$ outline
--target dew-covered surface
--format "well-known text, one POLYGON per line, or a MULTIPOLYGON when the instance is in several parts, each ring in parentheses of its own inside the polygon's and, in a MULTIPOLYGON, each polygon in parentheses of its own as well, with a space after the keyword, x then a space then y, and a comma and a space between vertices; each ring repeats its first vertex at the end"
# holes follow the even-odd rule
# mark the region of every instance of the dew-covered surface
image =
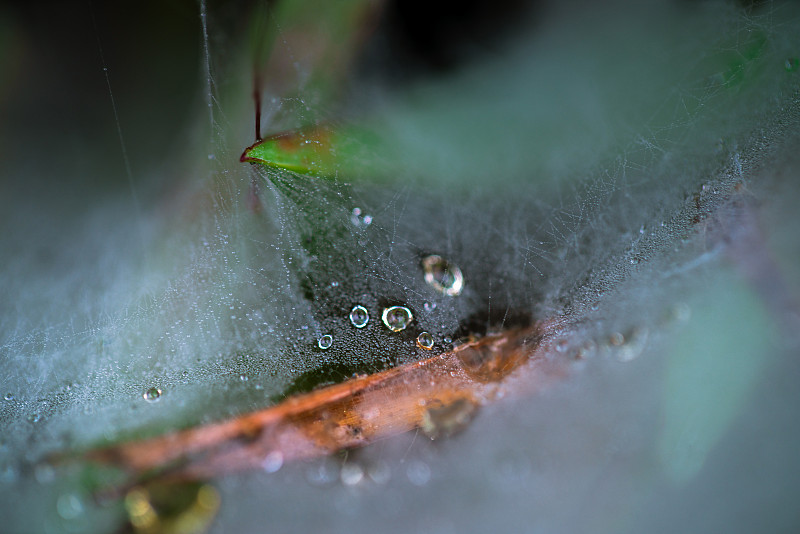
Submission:
MULTIPOLYGON (((635 2, 599 7, 565 3, 541 9, 529 29, 447 73, 396 87, 354 80, 355 90, 408 161, 374 182, 315 178, 240 164, 239 155, 252 141, 249 59, 240 55, 230 11, 210 9, 205 42, 197 4, 190 3, 164 18, 146 3, 120 17, 111 12, 81 8, 61 8, 58 29, 27 12, 0 7, 0 34, 16 46, 0 49, 1 71, 12 74, 0 89, 0 258, 0 511, 4 532, 113 531, 125 515, 120 503, 94 503, 82 465, 51 466, 48 455, 185 428, 266 407, 292 393, 430 355, 462 336, 549 318, 565 318, 553 357, 571 360, 569 375, 533 396, 511 375, 508 396, 474 413, 442 412, 436 428, 454 428, 453 436, 433 441, 415 431, 331 458, 296 464, 268 455, 263 470, 215 479, 222 505, 210 531, 403 532, 635 532, 794 531, 800 524, 795 498, 800 488, 797 336, 800 269, 800 154, 800 11, 794 3, 767 2, 753 8, 723 3, 635 2), (110 106, 107 72, 118 113, 110 106)), ((265 121, 305 106, 268 98, 265 121)))

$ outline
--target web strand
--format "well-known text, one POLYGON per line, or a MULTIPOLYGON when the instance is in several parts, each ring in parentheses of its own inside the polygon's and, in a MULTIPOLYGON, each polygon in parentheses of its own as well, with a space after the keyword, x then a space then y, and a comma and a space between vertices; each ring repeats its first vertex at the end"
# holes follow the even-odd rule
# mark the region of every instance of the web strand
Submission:
POLYGON ((109 71, 104 55, 102 45, 94 11, 90 2, 90 11, 95 34, 103 72, 114 115, 118 138, 120 143, 122 155, 131 195, 136 215, 141 216, 141 208, 136 190, 135 183, 121 125, 119 115, 110 80, 109 71))
POLYGON ((206 102, 208 110, 209 122, 211 134, 211 142, 213 143, 214 120, 213 101, 213 92, 211 72, 209 43, 207 17, 206 0, 200 0, 199 4, 203 38, 204 56, 204 63, 206 78, 206 102))

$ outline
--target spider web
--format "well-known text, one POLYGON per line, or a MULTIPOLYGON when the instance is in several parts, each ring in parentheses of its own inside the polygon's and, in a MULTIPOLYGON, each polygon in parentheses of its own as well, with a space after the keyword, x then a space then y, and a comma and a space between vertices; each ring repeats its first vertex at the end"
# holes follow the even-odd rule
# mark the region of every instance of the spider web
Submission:
MULTIPOLYGON (((431 355, 414 342, 421 331, 431 332, 438 352, 460 338, 523 322, 562 316, 569 351, 592 346, 597 359, 535 410, 523 402, 489 412, 478 429, 445 451, 402 439, 364 454, 364 473, 386 464, 394 475, 384 490, 359 498, 336 485, 334 503, 310 495, 301 470, 286 470, 278 485, 257 478, 222 488, 242 506, 223 512, 219 525, 256 526, 263 518, 256 495, 278 502, 311 500, 320 510, 306 518, 311 528, 347 529, 347 508, 376 530, 401 514, 388 504, 398 500, 421 511, 403 524, 442 530, 499 524, 525 531, 531 516, 502 512, 532 501, 546 532, 584 525, 564 502, 577 481, 604 479, 603 467, 619 461, 621 475, 610 475, 611 493, 625 499, 635 493, 636 461, 649 461, 656 408, 664 338, 675 333, 662 323, 720 280, 722 296, 736 283, 720 274, 725 248, 703 233, 740 184, 753 189, 796 130, 798 77, 788 66, 797 54, 798 14, 794 6, 772 2, 750 10, 714 2, 695 6, 655 3, 622 9, 553 7, 540 29, 514 37, 500 55, 481 56, 445 78, 417 81, 398 90, 365 80, 343 109, 319 107, 320 97, 302 83, 311 74, 297 61, 298 91, 290 96, 264 92, 263 129, 272 133, 323 117, 342 126, 363 117, 347 111, 364 99, 382 132, 407 159, 386 178, 358 181, 342 174, 325 179, 239 164, 239 154, 252 140, 251 63, 234 36, 233 13, 199 4, 200 88, 178 165, 159 164, 152 173, 132 163, 140 204, 157 206, 137 214, 127 192, 89 192, 93 207, 84 215, 78 201, 48 199, 42 207, 17 207, 5 196, 3 228, 20 230, 4 234, 0 363, 0 419, 7 430, 0 451, 0 478, 28 517, 15 519, 11 529, 43 516, 49 525, 74 525, 103 510, 68 517, 54 505, 68 483, 37 466, 44 453, 144 435, 214 420, 270 405, 305 377, 322 383, 431 355), (466 288, 456 298, 441 294, 424 281, 421 257, 440 255, 463 270, 466 288), (609 337, 633 330, 650 332, 652 356, 637 372, 614 367, 631 345, 615 347, 609 337), (404 332, 391 333, 381 321, 381 311, 392 304, 409 307, 415 320, 404 332), (509 499, 459 516, 470 486, 509 499), (354 328, 347 315, 354 305, 363 305, 371 316, 365 329, 354 328), (544 416, 559 409, 565 421, 585 430, 576 437, 544 416), (36 267, 36 248, 49 250, 57 270, 36 267), (428 505, 433 492, 451 495, 452 504, 428 505), (143 398, 152 387, 161 391, 156 403, 143 398), (173 188, 154 185, 178 174, 173 188), (318 346, 323 335, 333 336, 330 349, 318 346), (131 234, 144 235, 142 246, 129 244, 131 234), (513 442, 538 444, 538 454, 513 442), (552 431, 553 438, 539 438, 536 429, 552 431), (419 497, 407 492, 423 480, 419 497), (446 489, 455 479, 466 489, 446 489), (44 486, 49 499, 36 499, 44 486)), ((280 51, 299 60, 272 20, 280 51)), ((127 134, 125 99, 120 97, 118 127, 127 134)), ((63 173, 105 172, 79 163, 63 173)), ((291 521, 288 510, 276 510, 275 522, 291 521)), ((110 57, 111 88, 117 66, 110 57)), ((787 272, 797 272, 790 252, 787 272)), ((590 509, 585 517, 608 517, 590 509)), ((323 462, 318 471, 339 469, 323 462)))

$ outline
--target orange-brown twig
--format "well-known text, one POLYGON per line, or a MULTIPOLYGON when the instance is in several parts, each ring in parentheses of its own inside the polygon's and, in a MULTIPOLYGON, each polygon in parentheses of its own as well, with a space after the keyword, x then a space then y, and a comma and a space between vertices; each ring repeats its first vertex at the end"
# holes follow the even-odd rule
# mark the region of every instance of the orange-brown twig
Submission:
POLYGON ((501 380, 518 368, 552 369, 540 349, 543 333, 541 325, 523 329, 511 330, 462 345, 449 352, 290 398, 278 405, 224 422, 198 427, 143 441, 120 444, 87 453, 90 460, 117 465, 135 474, 161 472, 163 476, 196 479, 244 469, 260 468, 268 457, 282 462, 325 455, 339 450, 361 446, 381 438, 431 424, 431 412, 453 405, 479 406, 494 398, 500 387, 501 380))

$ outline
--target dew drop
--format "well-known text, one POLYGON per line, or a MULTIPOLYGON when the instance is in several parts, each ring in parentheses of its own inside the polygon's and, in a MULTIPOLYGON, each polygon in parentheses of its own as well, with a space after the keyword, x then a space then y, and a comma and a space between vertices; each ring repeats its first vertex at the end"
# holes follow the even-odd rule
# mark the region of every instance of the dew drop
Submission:
POLYGON ((427 484, 431 476, 431 471, 429 466, 424 462, 418 460, 414 460, 409 463, 406 471, 406 475, 411 483, 417 486, 423 486, 427 484))
POLYGON ((360 208, 357 207, 352 210, 350 219, 352 224, 357 227, 365 227, 370 225, 372 221, 372 216, 364 213, 362 211, 360 208))
POLYGON ((347 463, 342 468, 340 472, 340 478, 343 484, 349 486, 356 485, 363 479, 364 471, 360 465, 353 463, 347 463))
POLYGON ((351 310, 349 316, 350 322, 357 328, 362 328, 366 326, 369 320, 369 314, 367 310, 364 306, 358 305, 351 310))
POLYGON ((13 394, 9 392, 4 397, 5 400, 7 401, 11 401, 14 399, 14 395, 13 394))
POLYGON ((430 333, 426 332, 421 332, 417 338, 416 342, 418 347, 427 350, 432 350, 434 343, 434 338, 430 333))
POLYGON ((425 302, 423 306, 425 311, 428 312, 430 312, 436 308, 436 303, 429 302, 425 302))
POLYGON ((331 347, 333 342, 333 337, 330 335, 326 334, 319 338, 318 343, 318 347, 323 350, 325 350, 331 347))
POLYGON ((383 310, 382 316, 382 320, 386 327, 395 332, 403 331, 413 320, 413 316, 411 312, 408 308, 401 306, 391 306, 383 310))
POLYGON ((144 392, 143 395, 144 400, 148 402, 157 402, 160 398, 162 394, 162 390, 156 387, 152 387, 144 392))
POLYGON ((649 334, 649 330, 644 327, 639 327, 629 333, 625 342, 618 350, 616 354, 618 361, 623 362, 628 362, 633 360, 640 356, 646 347, 649 334))
POLYGON ((615 346, 621 346, 625 341, 625 337, 622 333, 618 332, 613 332, 609 337, 608 341, 610 345, 615 346))
POLYGON ((84 507, 80 498, 76 495, 72 493, 67 493, 60 496, 57 501, 56 506, 57 511, 60 516, 65 519, 74 519, 83 513, 84 507))
POLYGON ((283 454, 279 451, 273 451, 268 453, 262 463, 262 468, 268 473, 274 473, 281 469, 283 465, 284 461, 283 454))
POLYGON ((449 296, 456 296, 460 294, 463 288, 464 279, 461 270, 455 265, 449 262, 440 256, 436 255, 431 255, 423 258, 422 261, 425 282, 438 291, 449 296))

